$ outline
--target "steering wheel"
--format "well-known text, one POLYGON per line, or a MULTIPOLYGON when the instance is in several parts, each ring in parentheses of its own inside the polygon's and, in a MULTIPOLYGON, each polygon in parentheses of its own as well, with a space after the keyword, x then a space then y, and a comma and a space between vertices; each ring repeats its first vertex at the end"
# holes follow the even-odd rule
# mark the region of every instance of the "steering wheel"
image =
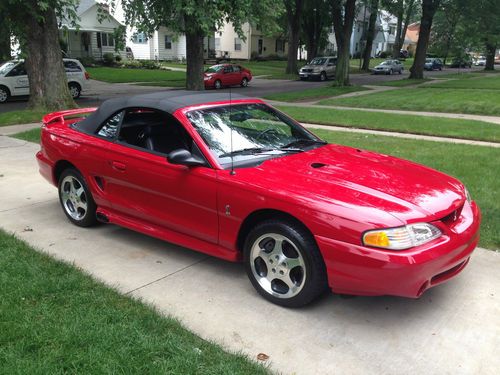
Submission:
POLYGON ((275 134, 275 135, 279 135, 280 134, 276 129, 272 128, 266 128, 258 133, 256 137, 256 140, 259 140, 266 135, 275 134))

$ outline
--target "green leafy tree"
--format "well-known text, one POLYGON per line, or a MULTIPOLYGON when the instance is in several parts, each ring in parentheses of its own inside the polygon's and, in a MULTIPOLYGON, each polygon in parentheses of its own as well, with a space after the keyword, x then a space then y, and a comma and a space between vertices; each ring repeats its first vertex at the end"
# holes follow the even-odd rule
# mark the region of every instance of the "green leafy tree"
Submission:
POLYGON ((310 60, 317 56, 319 52, 324 49, 327 43, 328 31, 330 25, 329 4, 327 0, 305 0, 304 9, 301 23, 303 39, 307 50, 307 58, 310 60))
POLYGON ((425 61, 430 38, 430 34, 434 16, 440 4, 440 0, 422 0, 422 14, 420 24, 419 38, 417 44, 414 61, 412 66, 410 69, 410 79, 423 79, 423 74, 425 61))
POLYGON ((303 0, 284 0, 284 5, 286 12, 288 42, 288 50, 286 72, 288 74, 297 74, 297 53, 299 44, 300 32, 300 25, 304 2, 303 0))
POLYGON ((392 57, 395 59, 399 58, 400 52, 402 48, 406 36, 407 28, 411 20, 415 13, 416 9, 416 0, 381 0, 382 7, 389 12, 394 15, 397 19, 395 39, 392 52, 392 57))
POLYGON ((258 23, 263 28, 273 21, 274 14, 277 9, 276 4, 271 0, 173 0, 169 1, 161 0, 123 0, 122 5, 125 11, 126 21, 129 25, 136 27, 138 31, 151 34, 161 26, 167 27, 171 31, 178 34, 185 34, 186 38, 187 79, 186 86, 188 90, 204 90, 203 73, 204 50, 203 43, 205 37, 213 36, 215 31, 223 26, 225 22, 231 22, 240 38, 244 38, 242 27, 245 22, 251 22, 258 23))
POLYGON ((5 16, 5 14, 0 12, 0 63, 8 60, 11 58, 11 54, 10 37, 11 37, 10 26, 5 16))
POLYGON ((54 110, 76 106, 68 90, 66 74, 63 66, 62 57, 59 41, 59 34, 57 17, 64 17, 69 19, 76 20, 76 0, 1 0, 0 5, 0 14, 3 14, 7 23, 11 28, 11 32, 18 38, 26 56, 25 63, 29 80, 30 92, 29 107, 44 110, 54 110))
POLYGON ((443 0, 440 9, 436 12, 431 33, 431 38, 429 51, 436 55, 443 57, 443 61, 445 65, 451 52, 455 52, 454 55, 457 55, 457 50, 462 51, 466 49, 468 44, 467 40, 469 39, 466 35, 466 18, 463 11, 463 5, 460 4, 461 0, 443 0))
POLYGON ((338 52, 338 57, 335 77, 337 86, 347 86, 350 84, 349 79, 350 44, 350 42, 354 21, 356 14, 356 0, 331 0, 330 4, 331 8, 332 17, 335 36, 338 52))

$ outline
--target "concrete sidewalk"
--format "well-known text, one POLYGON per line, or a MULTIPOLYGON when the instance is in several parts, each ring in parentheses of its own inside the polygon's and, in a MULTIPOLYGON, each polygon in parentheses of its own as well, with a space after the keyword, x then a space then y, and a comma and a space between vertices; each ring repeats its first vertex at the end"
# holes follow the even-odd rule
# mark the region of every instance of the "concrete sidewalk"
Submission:
POLYGON ((329 293, 312 306, 296 310, 284 309, 268 303, 258 296, 247 279, 242 265, 228 263, 111 225, 85 229, 70 224, 59 206, 56 190, 38 175, 34 154, 40 148, 36 145, 0 135, 0 226, 25 240, 38 249, 71 263, 120 291, 154 305, 162 312, 179 318, 185 326, 206 339, 213 340, 234 351, 242 351, 254 360, 259 353, 267 353, 272 370, 289 374, 496 374, 500 365, 498 350, 500 346, 500 253, 478 249, 464 272, 449 283, 429 290, 418 300, 390 297, 343 297, 329 293))

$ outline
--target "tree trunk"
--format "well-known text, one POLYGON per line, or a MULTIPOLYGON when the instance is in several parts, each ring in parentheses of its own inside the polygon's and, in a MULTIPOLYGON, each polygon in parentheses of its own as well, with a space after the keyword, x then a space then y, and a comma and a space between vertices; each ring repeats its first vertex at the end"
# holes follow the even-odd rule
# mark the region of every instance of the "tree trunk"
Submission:
POLYGON ((186 31, 186 58, 187 62, 186 87, 187 90, 194 90, 201 91, 205 89, 203 77, 204 67, 204 60, 203 31, 194 29, 194 31, 186 31))
POLYGON ((287 15, 288 37, 288 48, 286 72, 288 74, 297 74, 297 53, 299 41, 300 26, 300 19, 303 6, 303 0, 285 0, 285 6, 287 15))
POLYGON ((335 73, 336 85, 339 86, 350 86, 349 77, 350 45, 350 40, 352 33, 353 26, 355 15, 355 10, 356 0, 346 0, 342 9, 342 0, 333 0, 331 4, 332 6, 332 15, 335 35, 338 51, 338 59, 335 73))
POLYGON ((395 42, 393 46, 392 57, 394 59, 398 59, 400 55, 401 45, 402 47, 401 36, 402 28, 404 12, 403 0, 399 0, 399 4, 398 5, 399 7, 397 17, 397 26, 396 31, 395 42))
POLYGON ((424 67, 429 41, 433 18, 436 11, 439 5, 440 0, 422 0, 422 14, 419 33, 419 37, 418 41, 413 65, 410 69, 410 79, 423 79, 423 75, 424 67))
POLYGON ((495 70, 494 65, 494 61, 496 49, 496 45, 488 43, 486 43, 486 59, 485 70, 491 71, 495 70))
POLYGON ((10 34, 10 29, 4 16, 0 12, 0 63, 11 59, 10 34))
POLYGON ((366 43, 365 48, 363 54, 363 59, 362 70, 367 71, 369 70, 369 67, 374 38, 375 38, 375 32, 376 22, 378 14, 378 8, 379 0, 371 0, 370 7, 370 12, 369 24, 366 37, 366 43))
MULTIPOLYGON (((26 67, 29 79, 30 96, 28 107, 51 111, 77 107, 69 92, 66 74, 63 65, 62 56, 59 43, 59 34, 55 12, 51 7, 45 10, 38 9, 38 13, 42 16, 37 18, 33 16, 26 18, 26 46, 27 50, 26 67)), ((38 1, 31 0, 32 6, 34 8, 38 7, 38 1)))

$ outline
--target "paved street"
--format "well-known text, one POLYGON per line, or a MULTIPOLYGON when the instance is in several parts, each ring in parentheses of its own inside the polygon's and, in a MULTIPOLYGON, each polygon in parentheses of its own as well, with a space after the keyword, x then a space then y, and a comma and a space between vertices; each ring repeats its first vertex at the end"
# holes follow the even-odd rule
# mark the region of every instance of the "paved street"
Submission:
MULTIPOLYGON (((168 88, 145 86, 140 86, 133 84, 113 84, 92 80, 90 90, 83 94, 81 98, 77 100, 77 104, 81 107, 88 107, 97 106, 103 101, 110 98, 136 94, 169 90, 168 88)), ((299 91, 308 88, 313 88, 328 85, 330 82, 307 81, 273 80, 260 78, 254 78, 246 89, 238 86, 231 88, 232 92, 254 97, 261 97, 273 93, 299 91)), ((408 76, 410 72, 406 71, 401 75, 394 75, 390 76, 382 75, 360 74, 353 74, 350 76, 352 85, 375 85, 379 83, 391 80, 399 80, 408 76)), ((24 98, 14 99, 4 104, 0 104, 0 113, 9 111, 26 109, 27 99, 25 96, 24 98)), ((434 71, 424 73, 429 77, 438 77, 445 74, 454 73, 459 69, 446 69, 442 71, 434 71)), ((224 87, 223 91, 229 93, 229 89, 224 87)), ((470 70, 476 70, 483 67, 475 67, 470 70)), ((461 73, 470 69, 460 69, 461 73)))
POLYGON ((447 283, 429 290, 418 300, 390 297, 343 297, 328 293, 312 306, 294 310, 277 307, 259 297, 245 276, 243 266, 222 261, 111 225, 83 229, 70 224, 59 206, 56 189, 39 176, 34 156, 40 146, 0 135, 0 226, 22 238, 41 251, 71 263, 121 292, 151 303, 162 312, 179 318, 185 326, 206 339, 214 340, 230 350, 243 352, 253 359, 260 353, 267 353, 272 370, 287 374, 496 374, 500 365, 498 350, 500 341, 500 253, 479 249, 475 252, 469 265, 459 276, 447 283))

